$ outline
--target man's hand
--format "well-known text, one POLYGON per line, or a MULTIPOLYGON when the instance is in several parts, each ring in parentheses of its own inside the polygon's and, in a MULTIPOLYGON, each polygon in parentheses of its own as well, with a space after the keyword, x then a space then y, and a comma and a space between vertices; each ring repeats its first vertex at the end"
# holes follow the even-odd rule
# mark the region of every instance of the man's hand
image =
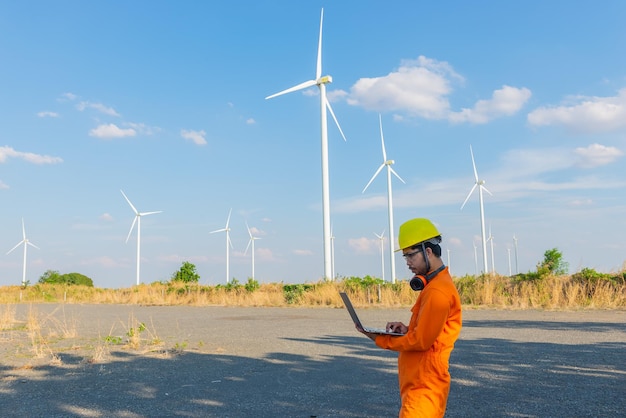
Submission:
POLYGON ((401 322, 388 322, 386 325, 386 331, 391 332, 403 334, 406 334, 408 330, 408 327, 401 322))
POLYGON ((373 341, 375 341, 378 334, 371 333, 367 332, 357 325, 355 325, 355 328, 361 333, 365 335, 373 341))

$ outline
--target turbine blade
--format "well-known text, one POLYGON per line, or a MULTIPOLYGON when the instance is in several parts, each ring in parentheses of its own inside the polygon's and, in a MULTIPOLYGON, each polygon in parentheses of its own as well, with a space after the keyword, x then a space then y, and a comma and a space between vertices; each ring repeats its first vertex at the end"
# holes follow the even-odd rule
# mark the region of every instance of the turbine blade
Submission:
POLYGON ((149 215, 154 214, 162 213, 162 211, 153 211, 151 212, 147 212, 139 213, 140 216, 145 216, 149 215))
POLYGON ((461 207, 461 211, 467 202, 469 198, 477 186, 476 182, 474 185, 467 196, 461 207))
POLYGON ((127 243, 130 237, 134 227, 137 221, 138 217, 138 216, 139 215, 135 216, 130 229, 128 235, 126 239, 126 243, 127 243))
POLYGON ((250 239, 253 239, 253 237, 251 233, 251 231, 249 227, 247 222, 246 221, 246 226, 250 239))
POLYGON ((24 220, 22 217, 22 222, 23 236, 24 241, 26 238, 25 229, 24 220))
POLYGON ((473 153, 471 145, 470 144, 470 149, 472 161, 475 178, 475 181, 478 182, 479 180, 476 167, 473 153))
POLYGON ((209 233, 214 233, 227 231, 227 229, 226 228, 222 228, 222 229, 212 231, 209 233))
POLYGON ((229 222, 231 217, 232 209, 232 207, 229 211, 229 215, 228 215, 226 224, 225 228, 228 229, 229 227, 229 222))
POLYGON ((34 244, 29 241, 27 241, 26 244, 29 245, 33 246, 34 248, 41 249, 38 247, 34 244))
POLYGON ((386 164, 382 164, 377 170, 365 187, 362 192, 363 194, 365 191, 369 186, 375 178, 381 171, 385 165, 386 164))
POLYGON ((234 248, 232 244, 232 242, 230 238, 230 236, 227 232, 227 238, 228 244, 229 244, 231 249, 235 249, 234 248))
POLYGON ((379 116, 379 122, 381 139, 383 158, 383 162, 386 162, 387 160, 386 151, 384 143, 384 139, 382 123, 382 119, 380 113, 379 116))
POLYGON ((244 255, 246 255, 249 247, 250 247, 251 241, 252 243, 252 237, 248 242, 248 243, 244 252, 244 255))
POLYGON ((406 183, 395 171, 391 166, 388 166, 389 170, 401 181, 406 184, 406 183))
POLYGON ((17 248, 23 243, 26 241, 23 240, 21 241, 10 250, 5 254, 7 255, 17 248))
POLYGON ((483 185, 479 186, 481 187, 481 189, 485 191, 489 194, 493 196, 491 192, 485 187, 483 185))
POLYGON ((323 15, 323 7, 321 11, 320 26, 319 37, 318 46, 318 50, 316 68, 316 80, 317 80, 321 77, 322 67, 322 37, 323 15))
POLYGON ((303 89, 317 85, 317 81, 315 80, 311 80, 304 82, 292 87, 266 97, 265 100, 269 99, 282 95, 295 91, 303 89))
POLYGON ((344 142, 347 142, 347 140, 342 130, 331 106, 329 101, 328 101, 326 97, 324 97, 324 98, 326 105, 326 106, 335 122, 344 140, 344 142))
POLYGON ((122 190, 120 190, 122 194, 135 213, 136 214, 138 214, 138 212, 134 206, 128 198, 124 193, 122 190))

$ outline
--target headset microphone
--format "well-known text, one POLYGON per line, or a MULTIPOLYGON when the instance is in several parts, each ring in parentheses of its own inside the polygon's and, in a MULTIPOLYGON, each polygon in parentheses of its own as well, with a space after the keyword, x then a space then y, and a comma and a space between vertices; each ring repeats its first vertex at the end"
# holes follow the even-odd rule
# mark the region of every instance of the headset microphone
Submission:
POLYGON ((440 272, 445 269, 445 265, 442 264, 440 267, 425 276, 421 275, 415 275, 410 281, 410 285, 411 289, 415 291, 419 291, 423 290, 430 281, 433 278, 440 272))

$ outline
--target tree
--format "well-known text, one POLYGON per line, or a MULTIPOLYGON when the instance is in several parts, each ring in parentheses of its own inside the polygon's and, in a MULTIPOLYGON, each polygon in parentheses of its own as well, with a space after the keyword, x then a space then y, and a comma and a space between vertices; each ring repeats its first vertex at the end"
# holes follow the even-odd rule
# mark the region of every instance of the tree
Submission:
POLYGON ((184 261, 182 265, 179 270, 174 273, 171 278, 171 282, 196 283, 199 281, 200 277, 196 271, 196 266, 190 262, 184 261))
POLYGON ((93 280, 86 276, 76 272, 65 274, 61 274, 57 271, 52 270, 48 270, 39 278, 39 283, 44 284, 57 284, 78 285, 82 285, 86 286, 93 287, 93 280))
POLYGON ((46 283, 59 283, 59 277, 61 276, 59 272, 54 270, 47 270, 41 275, 39 279, 39 283, 43 284, 46 283))
POLYGON ((543 260, 537 267, 537 271, 540 276, 549 275, 560 275, 567 274, 569 267, 568 263, 563 260, 563 254, 556 248, 545 251, 543 260))

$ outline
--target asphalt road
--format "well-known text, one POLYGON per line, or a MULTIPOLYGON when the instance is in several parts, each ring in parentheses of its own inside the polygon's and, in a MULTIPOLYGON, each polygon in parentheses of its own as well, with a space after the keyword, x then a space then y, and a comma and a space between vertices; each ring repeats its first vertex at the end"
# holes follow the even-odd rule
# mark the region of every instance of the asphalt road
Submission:
MULTIPOLYGON (((0 332, 0 417, 318 417, 395 417, 399 408, 395 354, 377 348, 370 340, 356 332, 345 309, 311 308, 150 307, 110 305, 41 305, 15 305, 15 317, 25 321, 35 316, 42 327, 45 344, 33 344, 32 334, 16 329, 0 332), (142 343, 136 350, 125 345, 130 330, 140 333, 142 343)), ((464 328, 451 358, 452 385, 446 417, 626 417, 626 311, 583 311, 567 312, 484 310, 464 310, 464 328)), ((357 309, 365 325, 382 326, 388 320, 408 321, 409 309, 357 309)))

